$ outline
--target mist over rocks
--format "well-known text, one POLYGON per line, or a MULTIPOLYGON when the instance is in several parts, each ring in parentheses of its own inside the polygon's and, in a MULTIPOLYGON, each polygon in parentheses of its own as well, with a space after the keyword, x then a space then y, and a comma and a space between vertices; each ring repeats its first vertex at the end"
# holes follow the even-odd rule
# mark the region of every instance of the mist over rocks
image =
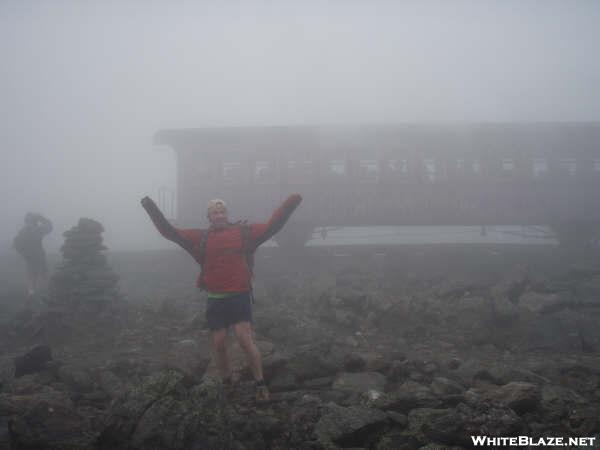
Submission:
POLYGON ((77 330, 48 346, 53 360, 41 362, 25 375, 15 377, 14 358, 23 356, 45 338, 0 330, 9 339, 1 345, 5 355, 0 360, 0 421, 6 446, 98 449, 119 448, 240 448, 471 448, 470 435, 593 436, 600 432, 600 360, 595 349, 598 341, 595 256, 554 254, 538 249, 504 250, 503 259, 491 258, 488 249, 437 248, 388 250, 384 264, 372 265, 372 248, 350 251, 351 258, 335 256, 335 252, 319 251, 287 258, 274 249, 257 254, 254 315, 257 342, 264 358, 264 374, 273 396, 266 405, 255 404, 251 377, 238 344, 231 345, 237 384, 232 395, 223 391, 210 352, 210 334, 203 319, 203 295, 190 288, 196 275, 189 259, 178 253, 108 254, 113 272, 119 276, 124 298, 119 328, 70 326, 77 330), (455 261, 451 268, 439 261, 455 261))

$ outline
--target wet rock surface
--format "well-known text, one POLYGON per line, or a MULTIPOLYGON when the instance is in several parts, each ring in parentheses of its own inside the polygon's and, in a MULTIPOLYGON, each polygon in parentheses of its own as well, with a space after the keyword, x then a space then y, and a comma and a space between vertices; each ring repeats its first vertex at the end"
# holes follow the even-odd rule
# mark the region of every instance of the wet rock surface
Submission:
MULTIPOLYGON (((233 390, 223 390, 210 351, 210 336, 203 317, 203 296, 193 289, 195 269, 191 260, 175 252, 107 256, 125 294, 111 321, 88 321, 89 314, 57 313, 42 304, 27 313, 2 313, 0 332, 0 448, 107 449, 154 449, 371 448, 375 449, 472 448, 471 436, 597 436, 600 432, 600 296, 598 255, 561 255, 530 248, 512 252, 502 249, 443 249, 439 247, 408 249, 381 255, 381 248, 350 251, 350 256, 336 256, 334 251, 310 251, 291 260, 271 249, 257 254, 254 313, 256 338, 263 355, 265 376, 272 398, 261 405, 254 400, 254 386, 242 352, 235 342, 231 346, 236 383, 233 390), (48 332, 60 330, 60 339, 48 332), (45 323, 44 333, 34 331, 45 323)), ((19 296, 3 293, 3 302, 20 302, 19 296)))

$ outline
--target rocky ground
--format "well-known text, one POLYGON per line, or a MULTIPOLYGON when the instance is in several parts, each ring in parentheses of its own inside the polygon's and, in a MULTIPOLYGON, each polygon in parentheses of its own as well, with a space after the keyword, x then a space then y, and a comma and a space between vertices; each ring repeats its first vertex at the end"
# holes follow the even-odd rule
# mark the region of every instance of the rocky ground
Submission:
POLYGON ((203 315, 203 298, 193 287, 196 270, 191 259, 179 251, 108 254, 110 266, 119 276, 123 303, 101 313, 47 306, 42 298, 29 310, 23 309, 18 259, 5 259, 0 304, 0 449, 233 449, 342 448, 415 449, 472 448, 470 436, 591 437, 600 437, 600 260, 597 252, 576 253, 553 247, 421 246, 390 248, 375 247, 312 249, 297 255, 281 255, 276 248, 260 250, 257 256, 255 320, 256 336, 264 357, 265 375, 273 396, 268 403, 255 404, 252 383, 239 349, 233 344, 237 382, 235 392, 224 392, 216 376, 203 315))

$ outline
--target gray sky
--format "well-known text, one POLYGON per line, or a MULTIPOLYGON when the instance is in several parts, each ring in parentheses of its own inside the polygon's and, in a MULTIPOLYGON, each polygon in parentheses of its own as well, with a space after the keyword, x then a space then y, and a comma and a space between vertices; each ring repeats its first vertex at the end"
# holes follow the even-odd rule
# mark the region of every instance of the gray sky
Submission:
POLYGON ((0 162, 3 212, 0 216, 0 252, 5 250, 28 210, 41 211, 57 225, 48 246, 51 251, 61 245, 61 233, 84 215, 103 221, 110 248, 169 248, 156 233, 138 202, 145 193, 156 198, 160 185, 174 186, 174 160, 170 151, 152 148, 151 137, 160 128, 250 125, 448 121, 600 121, 600 68, 597 45, 600 40, 600 2, 594 1, 333 1, 277 2, 87 1, 77 2, 4 0, 0 5, 0 132, 2 139, 0 162))

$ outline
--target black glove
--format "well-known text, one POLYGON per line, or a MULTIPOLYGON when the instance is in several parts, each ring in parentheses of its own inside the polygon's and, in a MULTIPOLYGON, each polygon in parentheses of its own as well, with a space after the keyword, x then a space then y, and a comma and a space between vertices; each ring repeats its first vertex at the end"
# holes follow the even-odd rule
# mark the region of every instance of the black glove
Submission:
POLYGON ((144 208, 146 207, 154 204, 153 200, 150 197, 146 196, 141 199, 141 204, 144 208))

